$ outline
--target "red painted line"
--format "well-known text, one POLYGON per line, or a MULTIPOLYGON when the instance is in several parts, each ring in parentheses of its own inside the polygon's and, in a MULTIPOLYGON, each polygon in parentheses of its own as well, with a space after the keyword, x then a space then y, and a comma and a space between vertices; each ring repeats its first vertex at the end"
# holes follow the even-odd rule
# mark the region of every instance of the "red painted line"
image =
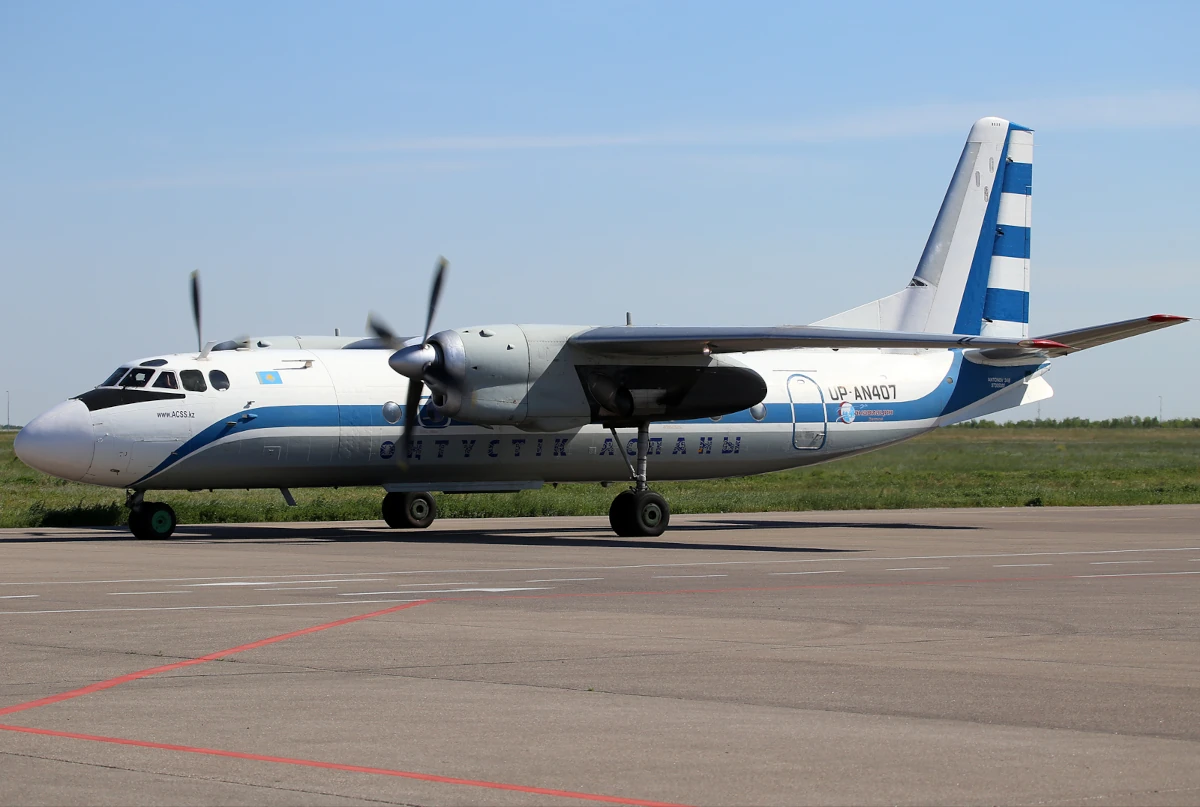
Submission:
POLYGON ((0 708, 0 716, 6 715, 60 702, 118 686, 136 680, 154 675, 208 662, 301 636, 326 630, 430 603, 433 600, 421 600, 298 630, 219 651, 200 657, 172 663, 127 674, 69 691, 28 702, 0 708))
POLYGON ((597 802, 645 807, 687 807, 681 804, 496 782, 466 779, 390 769, 248 753, 84 734, 29 727, 0 724, 0 730, 45 736, 220 757, 394 777, 443 784, 449 784, 597 802))

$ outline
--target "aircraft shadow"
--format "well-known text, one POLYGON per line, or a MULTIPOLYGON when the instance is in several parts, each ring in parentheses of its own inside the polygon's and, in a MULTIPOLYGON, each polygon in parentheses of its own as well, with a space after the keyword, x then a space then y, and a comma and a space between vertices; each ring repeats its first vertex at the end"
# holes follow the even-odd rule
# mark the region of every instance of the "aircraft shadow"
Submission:
MULTIPOLYGON (((438 529, 427 531, 395 531, 384 528, 332 524, 301 527, 280 523, 249 526, 237 524, 181 525, 170 541, 174 543, 235 541, 245 543, 297 544, 314 542, 541 546, 552 547, 677 549, 787 553, 855 552, 860 550, 745 543, 709 543, 670 539, 671 532, 658 539, 622 538, 607 534, 605 526, 509 527, 438 529)), ((687 532, 732 532, 768 529, 805 529, 838 528, 883 533, 900 530, 980 530, 976 525, 943 525, 902 522, 823 521, 801 520, 764 520, 720 516, 708 522, 686 525, 687 532)), ((80 528, 87 533, 63 535, 32 529, 26 534, 0 537, 0 543, 67 543, 103 540, 133 540, 124 527, 80 528)))

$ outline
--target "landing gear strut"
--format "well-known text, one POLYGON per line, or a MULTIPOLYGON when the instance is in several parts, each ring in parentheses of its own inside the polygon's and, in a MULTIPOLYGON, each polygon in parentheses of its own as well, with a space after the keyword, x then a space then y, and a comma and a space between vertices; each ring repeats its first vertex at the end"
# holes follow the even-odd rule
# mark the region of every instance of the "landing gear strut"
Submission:
MULTIPOLYGON (((613 501, 609 510, 610 525, 617 535, 623 537, 656 537, 662 534, 668 526, 670 514, 669 506, 661 495, 649 490, 647 482, 647 460, 649 445, 649 428, 647 422, 638 425, 636 467, 628 466, 634 487, 619 494, 613 501)), ((620 450, 615 429, 610 429, 614 437, 614 445, 620 450)))
POLYGON ((404 493, 392 492, 385 495, 382 506, 382 515, 389 527, 396 529, 428 528, 436 518, 437 510, 435 500, 429 492, 404 493))
POLYGON ((170 506, 164 503, 148 502, 143 501, 143 491, 135 491, 127 497, 126 503, 130 510, 128 525, 133 536, 138 539, 166 539, 172 535, 177 525, 176 514, 170 506))

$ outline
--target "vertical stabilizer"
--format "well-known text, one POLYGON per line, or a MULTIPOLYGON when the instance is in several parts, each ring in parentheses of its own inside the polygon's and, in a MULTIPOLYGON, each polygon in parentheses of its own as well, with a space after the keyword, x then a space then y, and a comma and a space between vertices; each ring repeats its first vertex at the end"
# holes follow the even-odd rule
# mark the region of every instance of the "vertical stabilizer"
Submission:
POLYGON ((902 291, 816 323, 820 325, 968 335, 1027 336, 1029 303, 1029 227, 1031 216, 1032 131, 1000 118, 981 118, 972 127, 913 278, 902 291))

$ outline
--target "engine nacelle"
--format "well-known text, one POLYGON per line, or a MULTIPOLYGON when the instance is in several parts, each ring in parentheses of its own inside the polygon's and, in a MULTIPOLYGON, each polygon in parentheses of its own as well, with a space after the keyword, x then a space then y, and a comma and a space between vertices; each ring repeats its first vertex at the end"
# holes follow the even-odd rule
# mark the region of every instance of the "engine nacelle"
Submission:
POLYGON ((732 360, 713 356, 642 358, 635 364, 613 364, 613 358, 571 347, 567 340, 581 329, 562 326, 499 325, 442 331, 429 338, 439 356, 423 377, 432 394, 433 404, 442 415, 481 425, 510 425, 527 430, 565 430, 596 422, 618 427, 642 422, 719 416, 754 406, 766 396, 766 385, 760 375, 732 360))

